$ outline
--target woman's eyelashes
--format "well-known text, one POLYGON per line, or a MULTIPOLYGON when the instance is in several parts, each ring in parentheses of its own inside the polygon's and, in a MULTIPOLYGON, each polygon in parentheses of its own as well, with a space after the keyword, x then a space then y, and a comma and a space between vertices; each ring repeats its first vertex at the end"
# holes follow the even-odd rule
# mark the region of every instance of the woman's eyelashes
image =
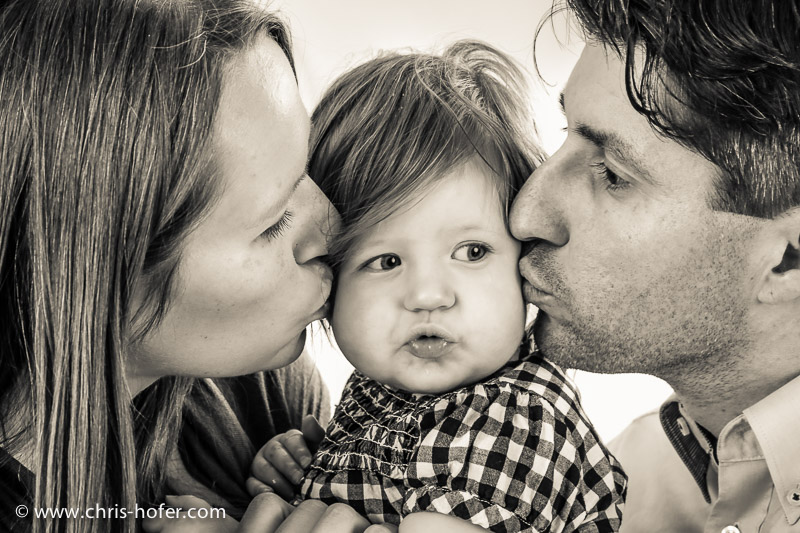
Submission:
MULTIPOLYGON (((493 252, 492 247, 487 244, 479 242, 470 242, 459 245, 452 253, 450 257, 455 260, 463 262, 474 263, 482 261, 489 254, 493 252)), ((398 254, 388 253, 376 256, 363 263, 359 269, 372 272, 385 272, 395 269, 403 264, 403 261, 398 254)))
POLYGON ((287 210, 277 222, 260 234, 260 237, 268 241, 272 241, 283 234, 285 230, 289 228, 291 224, 290 224, 293 217, 293 213, 287 210))

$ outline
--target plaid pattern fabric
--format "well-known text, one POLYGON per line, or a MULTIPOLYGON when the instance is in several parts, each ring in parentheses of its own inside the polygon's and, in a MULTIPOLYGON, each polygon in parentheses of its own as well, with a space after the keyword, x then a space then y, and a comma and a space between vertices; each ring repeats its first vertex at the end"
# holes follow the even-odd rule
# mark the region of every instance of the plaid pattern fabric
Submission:
POLYGON ((581 408, 577 392, 557 366, 533 353, 501 370, 486 381, 437 396, 417 398, 407 393, 386 388, 356 371, 350 379, 326 435, 301 486, 302 497, 349 504, 374 523, 399 523, 402 516, 418 511, 433 511, 454 515, 495 532, 601 533, 619 531, 626 479, 618 462, 603 446, 581 408))

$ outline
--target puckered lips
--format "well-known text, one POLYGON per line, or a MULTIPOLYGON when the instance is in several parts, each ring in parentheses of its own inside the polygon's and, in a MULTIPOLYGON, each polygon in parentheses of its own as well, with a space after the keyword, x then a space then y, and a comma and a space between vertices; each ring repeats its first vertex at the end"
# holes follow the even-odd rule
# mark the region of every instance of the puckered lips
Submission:
POLYGON ((450 352, 457 343, 454 336, 444 328, 438 325, 430 323, 414 326, 404 346, 411 354, 419 358, 426 359, 434 359, 442 356, 450 352))

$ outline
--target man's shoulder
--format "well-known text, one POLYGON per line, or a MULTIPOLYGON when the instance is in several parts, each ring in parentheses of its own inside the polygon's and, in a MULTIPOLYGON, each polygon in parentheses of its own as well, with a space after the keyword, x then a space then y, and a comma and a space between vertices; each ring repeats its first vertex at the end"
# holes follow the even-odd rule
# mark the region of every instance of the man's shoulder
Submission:
POLYGON ((661 424, 658 409, 643 414, 634 419, 625 429, 608 443, 609 449, 618 457, 630 455, 641 455, 642 450, 651 450, 663 448, 672 449, 661 424))
POLYGON ((620 463, 628 477, 628 492, 621 533, 647 531, 656 523, 668 523, 674 526, 668 531, 701 531, 707 505, 691 475, 670 443, 660 422, 659 411, 655 410, 642 415, 634 420, 615 438, 609 442, 608 447, 620 463))

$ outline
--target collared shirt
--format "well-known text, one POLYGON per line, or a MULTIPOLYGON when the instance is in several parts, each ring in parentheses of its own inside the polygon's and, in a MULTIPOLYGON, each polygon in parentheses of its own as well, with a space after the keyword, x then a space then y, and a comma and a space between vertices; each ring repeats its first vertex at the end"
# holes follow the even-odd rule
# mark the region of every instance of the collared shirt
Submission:
POLYGON ((560 368, 535 353, 511 364, 484 381, 436 396, 416 397, 408 392, 390 389, 357 372, 352 375, 300 491, 302 495, 330 503, 345 502, 376 523, 399 523, 402 516, 419 511, 435 511, 456 516, 493 531, 610 533, 618 531, 626 482, 619 465, 603 446, 580 407, 578 395, 560 368))
POLYGON ((747 409, 724 427, 717 441, 686 414, 676 397, 669 398, 658 412, 649 413, 637 419, 609 445, 629 476, 628 494, 621 532, 628 533, 796 533, 800 531, 800 376, 747 409))

